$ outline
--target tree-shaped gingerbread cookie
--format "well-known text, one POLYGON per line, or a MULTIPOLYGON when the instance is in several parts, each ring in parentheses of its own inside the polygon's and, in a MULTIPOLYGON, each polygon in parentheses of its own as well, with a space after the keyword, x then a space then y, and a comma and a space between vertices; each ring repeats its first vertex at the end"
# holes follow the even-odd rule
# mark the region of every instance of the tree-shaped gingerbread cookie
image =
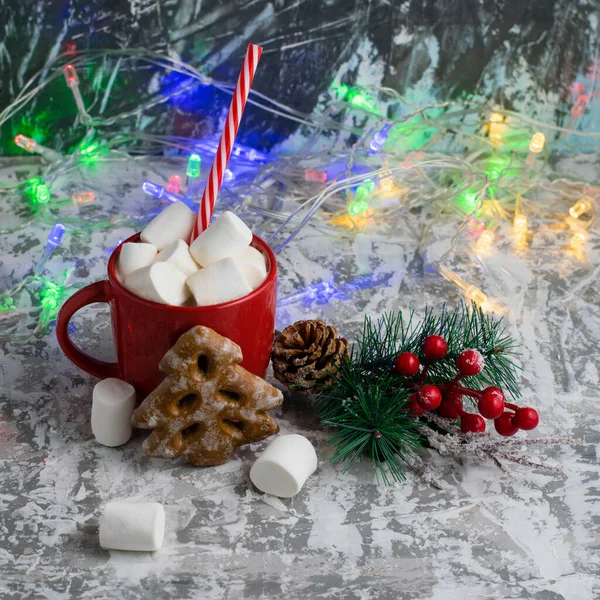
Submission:
POLYGON ((133 413, 132 422, 135 427, 154 430, 144 443, 144 451, 149 456, 167 458, 186 456, 193 465, 200 466, 218 465, 227 462, 241 445, 258 441, 277 433, 280 428, 265 412, 282 404, 283 394, 270 384, 241 367, 242 353, 238 345, 207 327, 197 326, 182 335, 161 361, 158 368, 168 376, 133 413))

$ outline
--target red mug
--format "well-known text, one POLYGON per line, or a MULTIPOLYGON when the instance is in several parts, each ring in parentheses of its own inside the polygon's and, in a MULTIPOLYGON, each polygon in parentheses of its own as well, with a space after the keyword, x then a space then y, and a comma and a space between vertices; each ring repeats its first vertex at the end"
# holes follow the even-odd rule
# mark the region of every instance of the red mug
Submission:
MULTIPOLYGON (((260 286, 244 297, 217 305, 194 307, 169 306, 143 299, 128 291, 116 277, 116 265, 122 244, 115 249, 108 262, 108 279, 91 284, 78 291, 65 302, 59 313, 56 326, 58 342, 65 355, 78 367, 99 378, 115 377, 127 381, 135 387, 141 400, 150 393, 166 376, 158 370, 158 363, 182 334, 197 325, 207 326, 238 344, 243 352, 242 367, 263 378, 269 362, 275 327, 277 262, 271 248, 260 238, 253 236, 252 245, 266 257, 268 276, 260 286), (118 362, 110 363, 93 358, 74 345, 68 333, 69 320, 82 306, 105 301, 110 305, 113 333, 118 362)), ((139 232, 124 242, 139 242, 139 232)))

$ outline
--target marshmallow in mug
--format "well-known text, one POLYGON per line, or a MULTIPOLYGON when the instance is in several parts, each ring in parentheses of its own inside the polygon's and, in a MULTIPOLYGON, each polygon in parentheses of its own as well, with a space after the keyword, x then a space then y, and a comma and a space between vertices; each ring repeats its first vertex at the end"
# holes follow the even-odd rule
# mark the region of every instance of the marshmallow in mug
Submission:
POLYGON ((119 256, 117 268, 117 274, 120 281, 123 281, 129 274, 138 269, 147 266, 153 262, 157 256, 158 252, 157 248, 154 244, 144 243, 129 243, 122 244, 119 256))
POLYGON ((248 246, 243 250, 233 256, 233 258, 252 289, 256 289, 267 277, 267 272, 265 259, 262 253, 252 246, 248 246))
POLYGON ((180 306, 186 303, 190 297, 190 291, 186 284, 186 276, 174 266, 166 262, 157 262, 132 272, 125 280, 124 285, 130 292, 144 299, 167 305, 180 306))
POLYGON ((231 212, 226 211, 194 240, 190 247, 190 251, 194 259, 203 267, 207 267, 228 257, 233 256, 248 247, 252 240, 252 232, 241 219, 231 212))
POLYGON ((165 513, 162 505, 155 502, 123 502, 119 501, 106 504, 99 522, 99 540, 101 548, 130 551, 155 551, 161 548, 164 539, 165 523, 165 513))
POLYGON ((150 243, 155 245, 159 251, 163 250, 168 245, 178 239, 183 240, 188 240, 190 236, 195 222, 196 216, 194 212, 187 206, 181 202, 176 201, 158 214, 144 229, 141 233, 140 238, 142 242, 150 243))
POLYGON ((230 256, 209 266, 199 270, 187 279, 187 284, 193 295, 198 306, 208 306, 233 300, 245 296, 251 292, 252 288, 246 280, 242 272, 236 263, 230 256))
POLYGON ((187 243, 181 239, 177 239, 169 244, 162 250, 157 255, 154 262, 164 262, 170 264, 176 268, 182 273, 188 277, 197 271, 199 267, 192 257, 189 251, 189 247, 187 243))
POLYGON ((250 471, 250 479, 257 488, 265 493, 284 498, 292 497, 299 492, 307 479, 317 468, 317 456, 314 448, 310 441, 300 434, 290 434, 276 436, 255 462, 250 471))

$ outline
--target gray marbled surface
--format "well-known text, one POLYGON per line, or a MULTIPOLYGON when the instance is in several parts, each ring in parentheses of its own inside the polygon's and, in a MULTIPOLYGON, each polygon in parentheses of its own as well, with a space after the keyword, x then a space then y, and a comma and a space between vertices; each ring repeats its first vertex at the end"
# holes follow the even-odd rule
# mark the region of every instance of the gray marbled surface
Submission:
MULTIPOLYGON (((481 266, 459 250, 453 266, 508 307, 509 329, 522 346, 524 402, 539 409, 542 424, 530 436, 568 436, 588 442, 581 447, 561 446, 529 451, 563 470, 558 474, 531 471, 515 465, 508 476, 490 464, 431 455, 431 463, 445 484, 439 491, 410 475, 404 485, 378 486, 369 463, 356 464, 348 473, 328 461, 332 454, 327 432, 317 424, 310 401, 289 397, 276 415, 283 432, 301 432, 316 445, 320 466, 297 497, 285 501, 259 494, 249 481, 249 468, 265 442, 244 447, 230 463, 216 468, 194 469, 184 463, 145 458, 141 445, 146 433, 138 431, 124 448, 106 448, 95 443, 89 424, 93 378, 78 370, 60 352, 53 333, 25 342, 3 341, 0 374, 0 597, 7 599, 150 598, 253 600, 260 598, 378 600, 412 599, 449 600, 467 598, 561 600, 591 600, 600 597, 598 446, 600 425, 598 404, 600 313, 597 279, 600 257, 594 234, 579 260, 564 249, 568 234, 549 207, 531 208, 532 237, 529 251, 516 257, 502 241, 481 266), (168 526, 163 548, 155 554, 104 551, 98 546, 97 523, 104 502, 125 498, 163 502, 168 526)), ((358 331, 364 313, 375 316, 384 310, 452 303, 460 299, 457 288, 426 268, 427 261, 450 240, 454 224, 440 225, 422 260, 415 252, 427 211, 401 214, 394 223, 371 227, 350 241, 337 240, 308 227, 280 256, 280 298, 324 279, 342 286, 365 272, 387 277, 386 283, 327 303, 298 303, 279 310, 278 327, 298 317, 321 316, 351 338, 358 331)), ((55 181, 52 194, 94 188, 98 201, 79 214, 67 206, 60 217, 99 218, 152 210, 136 183, 147 177, 166 180, 174 163, 134 160, 100 165, 55 181)), ((109 252, 134 229, 117 225, 109 230, 70 232, 48 266, 48 277, 73 266, 72 283, 88 283, 103 277, 109 252)), ((20 280, 40 254, 50 224, 38 220, 24 229, 1 237, 3 287, 20 280)), ((113 353, 107 308, 96 306, 83 310, 74 323, 74 338, 91 353, 108 359, 113 353)), ((585 157, 557 162, 557 171, 596 178, 599 162, 585 157)), ((25 163, 7 159, 0 163, 1 180, 27 177, 25 163)), ((16 224, 17 197, 3 205, 3 222, 16 224)))

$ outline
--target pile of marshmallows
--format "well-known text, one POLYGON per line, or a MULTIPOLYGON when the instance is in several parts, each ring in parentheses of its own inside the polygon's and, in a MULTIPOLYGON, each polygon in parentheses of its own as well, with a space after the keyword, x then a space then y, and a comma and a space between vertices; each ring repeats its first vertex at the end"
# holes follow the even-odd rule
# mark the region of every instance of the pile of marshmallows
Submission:
MULTIPOLYGON (((317 455, 310 441, 298 433, 275 436, 250 469, 250 480, 262 492, 288 499, 299 493, 307 479, 317 469, 317 455)), ((165 530, 165 511, 161 503, 129 501, 111 501, 104 506, 99 523, 99 541, 102 548, 114 550, 137 551, 156 551, 162 547, 165 530)), ((131 415, 135 406, 136 397, 135 388, 126 382, 115 378, 108 378, 97 383, 93 391, 91 422, 92 431, 98 443, 111 447, 120 446, 130 439, 132 432, 131 415)))
POLYGON ((261 252, 250 246, 253 232, 232 212, 225 212, 188 246, 187 241, 190 237, 196 217, 195 213, 183 203, 176 201, 156 216, 141 233, 141 243, 123 243, 117 266, 117 276, 127 289, 141 298, 163 304, 179 306, 206 306, 229 301, 245 296, 260 285, 267 276, 265 258, 261 252))

